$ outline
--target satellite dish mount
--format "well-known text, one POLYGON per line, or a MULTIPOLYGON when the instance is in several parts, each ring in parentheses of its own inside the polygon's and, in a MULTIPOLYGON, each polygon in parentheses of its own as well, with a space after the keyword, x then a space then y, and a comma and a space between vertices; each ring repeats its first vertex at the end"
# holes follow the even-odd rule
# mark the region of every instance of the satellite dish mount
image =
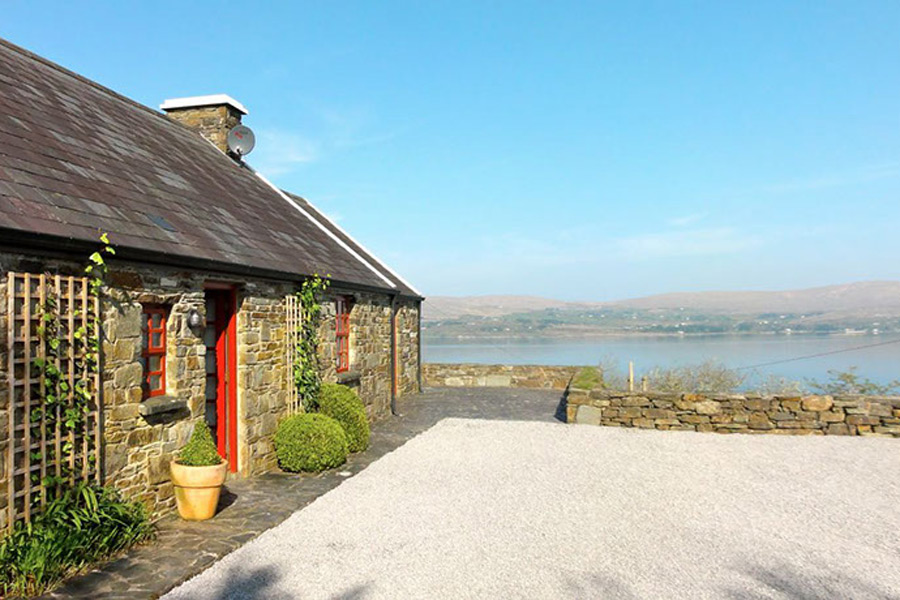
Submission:
POLYGON ((249 154, 255 146, 255 135, 249 127, 242 125, 237 125, 228 132, 226 142, 228 148, 230 152, 239 157, 249 154))

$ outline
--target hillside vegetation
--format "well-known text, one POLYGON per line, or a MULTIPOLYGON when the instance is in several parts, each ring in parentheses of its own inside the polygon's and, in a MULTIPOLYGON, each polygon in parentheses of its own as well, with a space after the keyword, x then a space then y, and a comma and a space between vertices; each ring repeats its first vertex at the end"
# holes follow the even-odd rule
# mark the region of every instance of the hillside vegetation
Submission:
POLYGON ((437 297, 426 300, 424 314, 424 335, 433 339, 552 337, 580 337, 593 335, 634 334, 652 335, 814 333, 900 333, 900 282, 863 282, 805 290, 774 292, 711 292, 671 294, 606 303, 568 302, 523 296, 492 296, 460 298, 437 297))

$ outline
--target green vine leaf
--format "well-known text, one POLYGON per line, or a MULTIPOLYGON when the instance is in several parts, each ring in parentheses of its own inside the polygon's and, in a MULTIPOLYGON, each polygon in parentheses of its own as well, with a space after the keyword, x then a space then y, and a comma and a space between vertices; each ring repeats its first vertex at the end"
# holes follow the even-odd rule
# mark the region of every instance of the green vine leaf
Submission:
POLYGON ((296 295, 300 303, 302 311, 302 317, 297 326, 297 341, 295 349, 296 361, 293 366, 293 378, 295 388, 305 411, 309 411, 314 409, 321 385, 318 349, 319 342, 318 337, 321 309, 320 298, 329 285, 328 281, 315 275, 302 283, 300 291, 296 295))

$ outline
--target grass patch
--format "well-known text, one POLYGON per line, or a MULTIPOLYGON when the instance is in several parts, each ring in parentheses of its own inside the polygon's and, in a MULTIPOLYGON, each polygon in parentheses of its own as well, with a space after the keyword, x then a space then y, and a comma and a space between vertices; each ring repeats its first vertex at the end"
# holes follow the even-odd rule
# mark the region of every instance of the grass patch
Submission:
POLYGON ((65 490, 60 497, 51 501, 42 513, 33 518, 29 525, 18 523, 13 532, 0 542, 0 589, 7 598, 39 595, 55 586, 63 580, 140 542, 152 537, 153 529, 145 509, 140 502, 124 502, 116 490, 91 486, 82 483, 65 490))
POLYGON ((576 375, 573 379, 570 385, 574 388, 590 390, 602 386, 603 382, 603 376, 599 369, 592 367, 583 367, 576 375))

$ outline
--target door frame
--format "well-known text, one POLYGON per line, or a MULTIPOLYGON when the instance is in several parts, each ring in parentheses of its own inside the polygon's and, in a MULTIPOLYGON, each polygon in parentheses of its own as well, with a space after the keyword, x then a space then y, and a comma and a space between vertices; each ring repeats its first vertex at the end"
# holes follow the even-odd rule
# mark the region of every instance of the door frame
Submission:
POLYGON ((217 380, 216 406, 217 416, 217 449, 220 455, 227 460, 229 471, 233 473, 238 471, 237 416, 237 348, 236 331, 237 309, 237 294, 235 285, 208 282, 205 286, 205 292, 217 298, 216 331, 224 333, 216 342, 217 380))

